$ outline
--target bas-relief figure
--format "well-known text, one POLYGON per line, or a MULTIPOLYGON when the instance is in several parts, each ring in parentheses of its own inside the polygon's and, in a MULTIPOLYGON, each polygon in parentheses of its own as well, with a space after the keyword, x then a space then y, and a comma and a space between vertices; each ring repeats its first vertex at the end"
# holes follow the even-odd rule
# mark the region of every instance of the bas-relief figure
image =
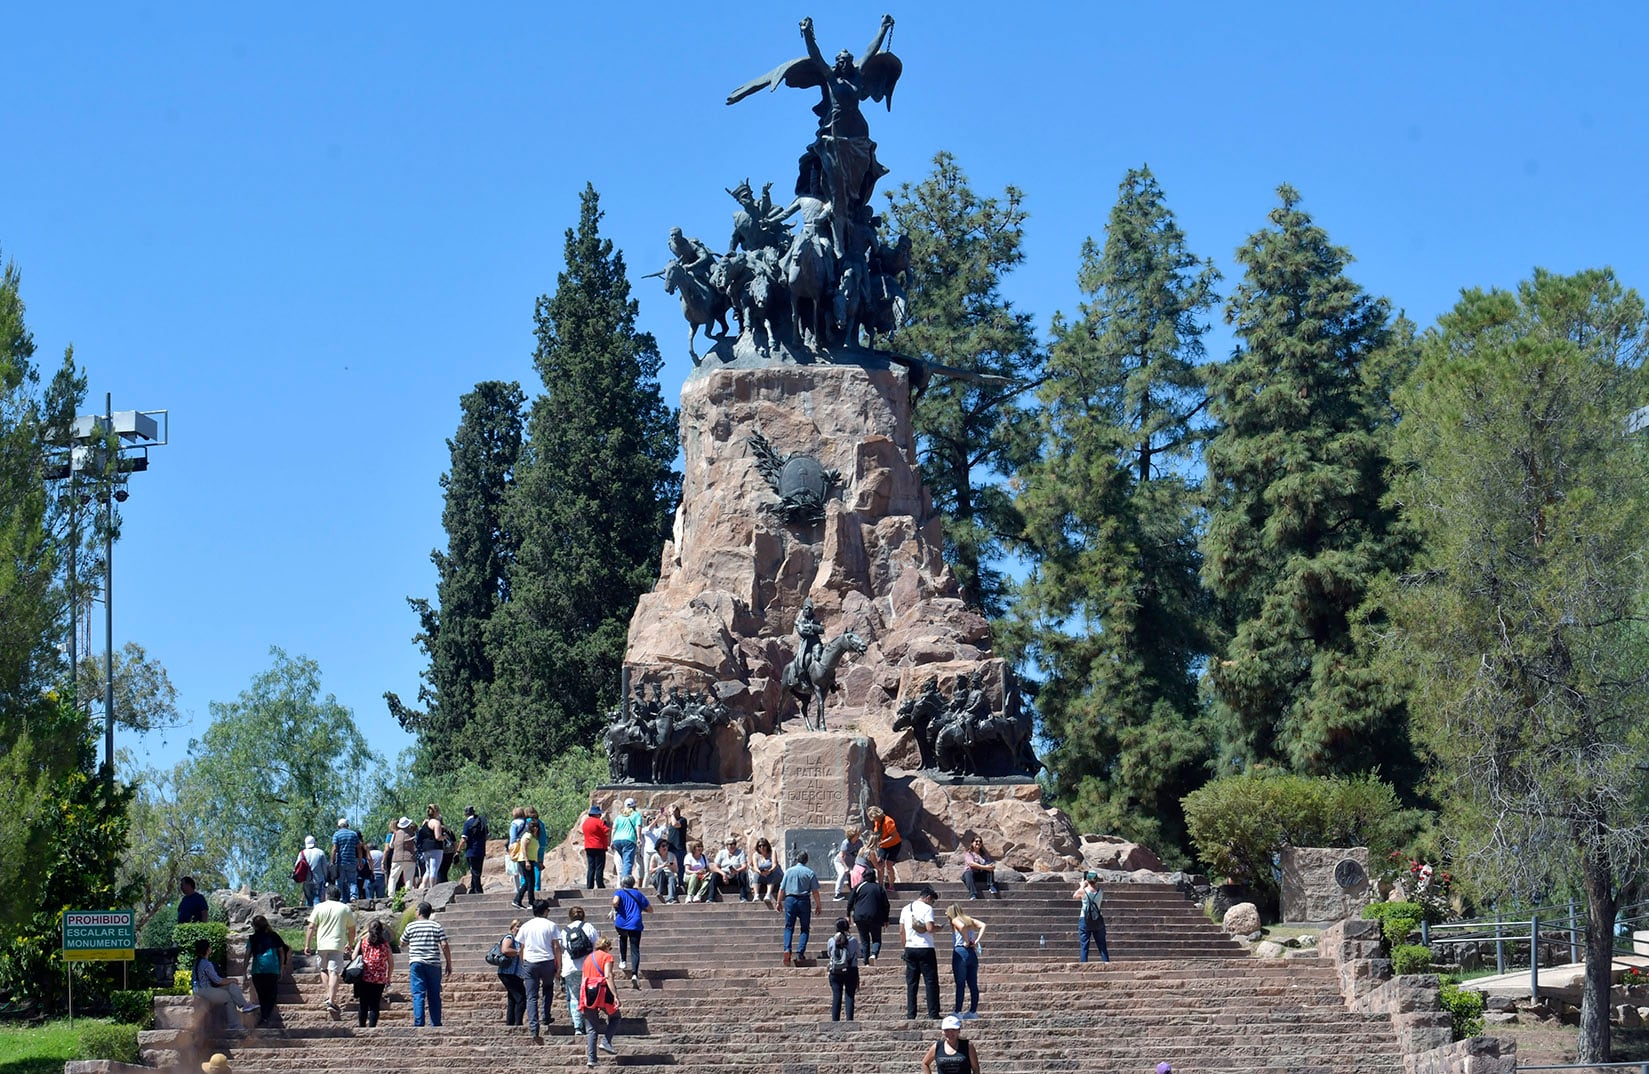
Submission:
POLYGON ((922 768, 955 776, 992 777, 1031 777, 1042 767, 1032 748, 1030 720, 1020 707, 1017 686, 1010 682, 1005 689, 1005 709, 999 712, 993 710, 981 670, 957 676, 948 704, 931 676, 925 681, 917 694, 900 702, 893 730, 911 730, 917 744, 922 768))
POLYGON ((604 739, 612 783, 650 782, 656 784, 695 781, 713 781, 716 775, 712 745, 717 729, 731 722, 730 710, 708 689, 703 695, 691 690, 685 692, 673 684, 666 696, 660 683, 654 682, 649 700, 645 682, 636 684, 633 695, 609 713, 604 739))

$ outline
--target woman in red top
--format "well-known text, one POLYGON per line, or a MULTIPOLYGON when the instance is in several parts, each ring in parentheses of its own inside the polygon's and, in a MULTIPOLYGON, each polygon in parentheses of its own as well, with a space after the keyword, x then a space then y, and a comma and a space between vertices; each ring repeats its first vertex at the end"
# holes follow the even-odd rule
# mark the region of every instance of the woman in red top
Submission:
POLYGON ((375 1027, 378 1021, 383 995, 393 973, 394 959, 387 929, 381 919, 376 919, 369 927, 365 937, 358 945, 357 954, 363 959, 364 971, 359 984, 358 1027, 375 1027))
POLYGON ((605 887, 604 876, 606 859, 611 840, 611 828, 602 817, 602 808, 598 805, 592 805, 580 826, 587 860, 586 890, 605 887))
POLYGON ((586 1029, 587 1049, 587 1066, 597 1066, 596 1054, 599 1035, 602 1039, 599 1047, 611 1054, 617 1054, 613 1042, 613 1033, 619 1011, 618 995, 612 984, 612 970, 615 964, 609 938, 603 937, 597 941, 594 951, 584 961, 580 991, 580 1009, 586 1029))

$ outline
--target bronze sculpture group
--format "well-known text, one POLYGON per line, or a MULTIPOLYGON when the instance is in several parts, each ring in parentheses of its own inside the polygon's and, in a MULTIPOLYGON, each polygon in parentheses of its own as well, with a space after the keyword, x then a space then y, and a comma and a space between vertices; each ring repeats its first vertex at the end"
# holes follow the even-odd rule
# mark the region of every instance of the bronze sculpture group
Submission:
POLYGON ((908 237, 892 239, 870 207, 875 184, 887 170, 879 163, 860 104, 865 100, 890 102, 903 65, 885 46, 894 21, 885 15, 877 34, 860 58, 844 51, 831 64, 818 49, 811 19, 800 22, 807 53, 734 90, 726 100, 731 105, 767 88, 819 88, 817 135, 800 158, 793 199, 781 206, 774 203, 769 182, 758 199, 748 180, 728 192, 738 204, 728 251, 719 255, 675 227, 667 241, 672 260, 659 272, 669 293, 677 295, 690 328, 689 353, 696 365, 701 359, 694 348, 699 328, 726 341, 729 311, 736 317, 740 331, 728 349, 730 356, 759 355, 769 358, 858 346, 863 331, 873 347, 877 333, 892 333, 904 320, 911 245, 908 237))
POLYGON ((646 684, 637 684, 633 694, 609 714, 605 742, 610 777, 613 783, 647 782, 655 784, 715 780, 713 740, 717 729, 730 723, 730 711, 710 691, 702 695, 671 686, 667 695, 659 683, 652 683, 652 698, 646 697, 646 684))
POLYGON ((946 700, 933 677, 927 679, 917 694, 900 702, 893 730, 910 729, 917 744, 922 768, 959 776, 994 777, 1021 777, 1035 774, 1042 765, 1033 752, 1031 720, 1020 708, 1018 690, 1010 683, 1004 692, 1007 702, 1002 712, 993 710, 981 670, 970 675, 957 675, 950 700, 946 700))

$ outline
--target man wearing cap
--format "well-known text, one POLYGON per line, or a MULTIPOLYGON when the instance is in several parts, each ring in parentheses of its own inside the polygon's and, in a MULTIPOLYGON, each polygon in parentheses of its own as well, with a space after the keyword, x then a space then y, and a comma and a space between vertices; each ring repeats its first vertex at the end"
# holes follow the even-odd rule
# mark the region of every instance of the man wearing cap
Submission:
POLYGON ((739 846, 738 835, 731 834, 726 838, 724 848, 718 853, 711 870, 714 875, 713 894, 727 888, 738 888, 741 903, 750 901, 751 893, 746 854, 739 846))
POLYGON ((412 867, 416 859, 416 848, 411 819, 403 815, 397 822, 387 857, 386 897, 393 898, 403 879, 410 883, 412 867))
POLYGON ((469 893, 480 894, 483 890, 481 877, 489 832, 486 818, 472 805, 465 808, 465 816, 461 836, 465 856, 470 872, 469 893))
POLYGON ((642 812, 637 808, 635 798, 626 798, 620 811, 612 820, 611 847, 619 857, 618 881, 622 881, 625 876, 641 877, 636 867, 644 818, 642 812))
POLYGON ((941 1038, 929 1047, 922 1061, 923 1074, 972 1074, 979 1074, 979 1064, 977 1050, 972 1043, 960 1036, 961 1020, 953 1015, 943 1019, 941 1038))
POLYGON ((305 904, 310 907, 314 907, 324 900, 325 894, 328 859, 324 851, 320 850, 313 835, 305 836, 304 847, 299 856, 307 863, 308 875, 303 884, 305 904))
POLYGON ((807 851, 802 851, 796 863, 784 871, 780 885, 785 913, 783 965, 792 966, 792 941, 796 925, 800 926, 800 941, 794 955, 796 963, 804 963, 810 928, 811 914, 821 911, 820 890, 817 875, 808 865, 809 857, 807 851))
POLYGON ((332 842, 333 848, 332 858, 336 873, 336 882, 340 890, 343 901, 347 903, 359 897, 358 878, 358 855, 361 849, 359 836, 349 826, 347 818, 339 817, 332 842))
POLYGON ((904 960, 906 964, 907 1019, 917 1018, 916 995, 918 979, 924 981, 927 1016, 932 1019, 940 1018, 937 955, 933 938, 934 924, 933 904, 938 894, 931 886, 924 885, 915 899, 902 910, 900 920, 904 943, 904 960))
POLYGON ((585 889, 605 888, 605 865, 613 831, 603 818, 601 806, 592 804, 581 825, 584 850, 587 861, 585 889))

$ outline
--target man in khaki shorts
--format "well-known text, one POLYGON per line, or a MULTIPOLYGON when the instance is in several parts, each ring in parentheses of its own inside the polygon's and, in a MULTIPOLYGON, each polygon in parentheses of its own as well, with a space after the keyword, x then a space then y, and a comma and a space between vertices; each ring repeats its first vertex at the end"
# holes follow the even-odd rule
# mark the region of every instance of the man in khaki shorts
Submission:
POLYGON ((336 884, 326 887, 326 900, 312 909, 305 932, 305 954, 318 954, 326 988, 325 1008, 330 1018, 338 1019, 342 1010, 337 1002, 347 951, 353 946, 355 933, 354 915, 348 905, 340 901, 341 891, 336 884))

